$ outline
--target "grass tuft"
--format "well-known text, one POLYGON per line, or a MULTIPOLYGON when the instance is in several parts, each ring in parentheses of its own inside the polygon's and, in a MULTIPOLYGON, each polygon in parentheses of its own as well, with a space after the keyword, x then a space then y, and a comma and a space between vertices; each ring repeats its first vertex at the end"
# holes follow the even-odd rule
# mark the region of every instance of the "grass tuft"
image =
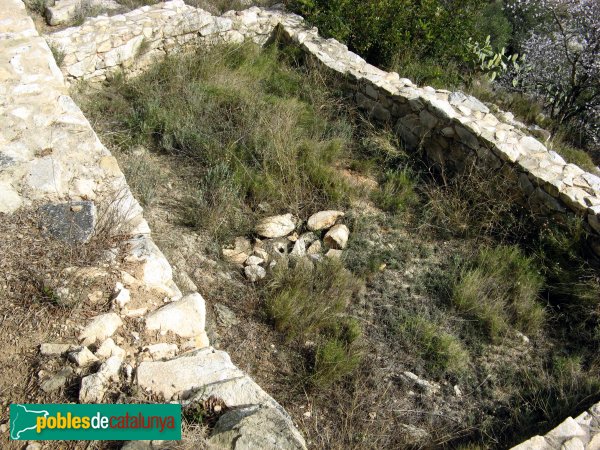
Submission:
POLYGON ((455 336, 447 332, 439 325, 423 317, 416 315, 408 315, 401 320, 398 326, 397 331, 401 338, 414 343, 414 347, 421 358, 426 361, 428 372, 432 373, 437 376, 442 376, 446 374, 461 375, 467 370, 470 358, 468 351, 460 340, 455 336))
POLYGON ((386 171, 379 189, 373 191, 373 199, 377 206, 383 210, 393 213, 401 212, 417 203, 418 196, 415 190, 415 186, 416 182, 413 176, 407 168, 400 170, 390 170, 386 171))
POLYGON ((491 339, 496 340, 507 332, 512 324, 519 330, 528 334, 535 334, 543 326, 545 314, 544 309, 537 301, 544 280, 535 267, 532 260, 524 255, 516 246, 501 246, 495 248, 482 250, 472 266, 463 271, 453 290, 452 303, 461 311, 477 320, 491 339))
POLYGON ((326 387, 350 374, 358 365, 361 358, 356 344, 361 335, 361 328, 357 321, 347 316, 346 309, 350 302, 354 291, 358 288, 358 283, 340 261, 335 259, 325 259, 311 270, 301 269, 299 265, 294 269, 287 268, 282 265, 277 267, 272 278, 265 290, 265 300, 266 311, 276 328, 284 334, 288 342, 295 341, 302 345, 306 339, 312 341, 317 345, 313 363, 307 364, 312 367, 308 378, 316 387, 326 387))

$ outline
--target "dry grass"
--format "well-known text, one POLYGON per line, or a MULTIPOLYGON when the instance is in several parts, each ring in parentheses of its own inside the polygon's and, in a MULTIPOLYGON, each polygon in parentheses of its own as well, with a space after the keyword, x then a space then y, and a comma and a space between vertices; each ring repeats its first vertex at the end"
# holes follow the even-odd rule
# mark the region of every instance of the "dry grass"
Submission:
POLYGON ((472 266, 464 270, 453 290, 453 303, 461 311, 479 321, 483 326, 487 335, 494 341, 513 327, 529 335, 537 333, 543 325, 545 318, 545 311, 538 297, 545 281, 531 259, 524 256, 518 247, 508 247, 502 246, 491 249, 483 249, 472 266))
MULTIPOLYGON (((333 163, 344 155, 349 137, 349 128, 342 117, 336 117, 336 103, 317 76, 303 77, 301 72, 293 69, 294 57, 273 47, 261 52, 256 46, 246 45, 239 47, 219 47, 191 55, 166 58, 139 78, 129 80, 118 75, 106 89, 86 98, 84 109, 93 117, 110 117, 110 124, 100 118, 97 124, 108 129, 112 144, 125 148, 141 144, 158 153, 166 153, 180 158, 182 164, 193 165, 195 173, 181 207, 182 221, 187 225, 207 230, 219 239, 246 232, 256 210, 261 204, 273 212, 292 212, 299 214, 319 208, 344 206, 349 191, 342 178, 333 168, 333 163)), ((133 169, 130 165, 125 168, 131 173, 133 169)))
MULTIPOLYGON (((238 365, 249 373, 291 413, 313 448, 359 448, 454 447, 465 443, 504 447, 538 427, 545 427, 587 401, 577 394, 579 387, 591 397, 597 378, 588 350, 582 354, 577 386, 564 386, 558 373, 547 368, 556 355, 575 353, 568 343, 577 341, 579 349, 595 348, 590 332, 598 322, 592 312, 598 302, 579 303, 579 315, 565 312, 564 296, 549 275, 555 274, 565 286, 594 278, 587 269, 572 275, 582 262, 577 248, 560 270, 545 263, 557 259, 511 193, 515 180, 499 171, 492 174, 472 168, 461 177, 445 180, 430 176, 426 165, 406 155, 390 132, 365 124, 334 97, 323 95, 328 79, 282 54, 257 57, 255 48, 240 57, 239 50, 219 56, 191 57, 179 72, 171 60, 150 72, 152 76, 131 80, 119 79, 103 93, 93 92, 95 102, 88 110, 116 148, 135 191, 149 199, 147 213, 157 240, 176 267, 190 274, 209 303, 209 335, 213 344, 227 350, 238 365), (241 273, 218 261, 219 246, 214 239, 214 224, 227 235, 244 234, 254 222, 253 211, 270 212, 309 212, 338 205, 326 192, 335 192, 330 169, 379 182, 342 202, 352 234, 342 263, 353 272, 349 277, 343 269, 318 275, 282 270, 265 290, 245 284, 241 273), (473 307, 456 308, 452 290, 462 282, 475 299, 492 294, 502 303, 500 340, 482 339, 482 325, 473 307), (298 147, 279 131, 295 136, 313 129, 315 118, 326 131, 312 147, 318 163, 294 156, 298 147), (406 369, 442 386, 440 395, 429 396, 402 382, 399 374, 406 369), (229 306, 241 323, 228 329, 217 323, 210 305, 217 302, 229 306), (547 321, 541 321, 536 297, 540 282, 529 269, 538 266, 546 279, 542 292, 553 306, 546 310, 547 321), (480 249, 518 242, 522 245, 518 259, 487 249, 495 258, 479 258, 480 249), (346 337, 361 329, 361 364, 351 358, 346 337), (535 392, 561 393, 560 405, 550 409, 535 392), (344 137, 342 151, 330 157, 324 142, 333 137, 344 137), (182 83, 192 77, 200 102, 181 100, 193 91, 182 83), (367 280, 367 289, 347 293, 353 277, 367 280), (136 163, 133 151, 140 143, 150 150, 136 163), (525 345, 516 330, 531 330, 532 345, 525 345), (302 183, 299 168, 322 182, 302 183), (249 102, 265 105, 263 112, 278 117, 261 117, 249 102), (173 78, 164 96, 156 96, 165 78, 173 78), (268 177, 275 173, 291 187, 272 184, 268 177), (297 131, 299 104, 308 113, 297 131), (564 324, 581 322, 585 315, 585 331, 564 324), (389 212, 378 210, 369 199, 377 199, 389 212), (165 173, 166 186, 152 173, 165 173), (495 260, 518 261, 506 267, 495 260), (186 216, 193 229, 180 226, 186 216), (314 376, 321 371, 324 383, 314 376)), ((583 283, 577 299, 594 296, 583 283)))

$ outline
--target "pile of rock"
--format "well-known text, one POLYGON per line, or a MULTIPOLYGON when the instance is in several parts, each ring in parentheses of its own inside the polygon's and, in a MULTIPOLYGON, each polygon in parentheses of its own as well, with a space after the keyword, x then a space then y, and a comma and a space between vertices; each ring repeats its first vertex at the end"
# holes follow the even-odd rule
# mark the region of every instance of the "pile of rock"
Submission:
POLYGON ((345 212, 331 210, 316 212, 306 222, 299 220, 290 213, 282 215, 268 217, 261 220, 255 227, 256 236, 253 243, 245 237, 236 237, 233 248, 223 248, 223 256, 225 260, 243 268, 245 276, 252 282, 256 282, 266 277, 268 270, 280 264, 311 265, 324 257, 333 258, 341 258, 343 250, 347 244, 350 232, 347 226, 341 222, 345 212))

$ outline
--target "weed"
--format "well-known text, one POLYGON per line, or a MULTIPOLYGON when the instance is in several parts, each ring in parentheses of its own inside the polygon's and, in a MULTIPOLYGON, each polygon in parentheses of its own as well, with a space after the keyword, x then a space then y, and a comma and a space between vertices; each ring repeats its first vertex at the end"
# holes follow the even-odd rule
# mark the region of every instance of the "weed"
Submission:
POLYGON ((141 42, 136 51, 136 57, 140 57, 141 56, 148 52, 149 49, 150 51, 151 46, 151 42, 144 35, 144 37, 141 42))
POLYGON ((523 333, 534 334, 539 330, 544 321, 544 308, 536 301, 543 284, 543 279, 536 269, 532 260, 524 255, 516 246, 501 246, 495 248, 482 250, 472 266, 464 270, 453 290, 452 302, 459 310, 480 322, 488 336, 494 340, 506 333, 511 323, 523 333))
POLYGON ((57 65, 58 66, 60 67, 64 61, 65 56, 65 52, 60 48, 53 45, 49 45, 50 49, 57 65))
POLYGON ((394 57, 391 66, 391 68, 402 76, 409 79, 419 86, 426 85, 441 89, 450 89, 457 88, 463 85, 466 80, 463 71, 456 62, 449 60, 442 62, 434 58, 423 57, 417 56, 408 52, 401 52, 394 57))
POLYGON ((86 18, 90 17, 94 17, 100 14, 102 10, 102 6, 94 6, 90 0, 81 0, 75 11, 71 20, 71 24, 74 26, 80 26, 84 22, 86 18))
POLYGON ((149 5, 153 5, 159 2, 157 1, 159 0, 119 0, 116 2, 122 5, 128 9, 135 9, 144 6, 149 5))

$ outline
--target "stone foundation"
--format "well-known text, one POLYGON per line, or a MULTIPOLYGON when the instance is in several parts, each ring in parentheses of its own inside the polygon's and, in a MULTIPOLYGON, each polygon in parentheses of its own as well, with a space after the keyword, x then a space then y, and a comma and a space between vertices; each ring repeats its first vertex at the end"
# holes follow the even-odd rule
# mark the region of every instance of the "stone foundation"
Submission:
MULTIPOLYGON (((564 160, 526 132, 507 115, 493 114, 484 103, 461 93, 415 86, 411 81, 376 68, 335 40, 320 37, 317 30, 306 28, 301 17, 278 10, 254 8, 217 17, 177 0, 135 10, 122 15, 89 19, 81 26, 66 29, 46 36, 46 41, 39 37, 20 0, 0 0, 0 56, 0 93, 4 99, 0 109, 2 128, 0 136, 0 212, 11 213, 22 207, 38 203, 85 201, 99 202, 118 191, 122 194, 131 226, 132 245, 130 258, 141 264, 140 281, 165 292, 172 302, 182 297, 173 281, 169 264, 152 241, 139 204, 133 199, 116 161, 99 141, 86 119, 68 95, 65 85, 79 79, 100 80, 119 70, 135 73, 163 55, 199 46, 222 42, 241 43, 249 39, 261 45, 277 36, 298 45, 311 57, 344 78, 357 104, 375 120, 391 125, 409 149, 422 150, 442 170, 459 171, 472 164, 510 172, 526 204, 556 220, 567 215, 582 217, 592 237, 592 248, 600 254, 600 178, 564 160), (66 55, 60 69, 54 63, 48 44, 66 55)), ((303 448, 305 444, 286 413, 263 391, 231 364, 226 353, 212 350, 201 334, 193 337, 197 349, 174 360, 144 363, 140 366, 142 387, 170 398, 181 398, 200 386, 221 391, 236 404, 258 405, 242 418, 228 418, 234 425, 220 431, 217 442, 243 438, 242 430, 251 428, 250 443, 260 432, 253 428, 262 424, 283 447, 303 448), (185 368, 167 390, 161 380, 172 363, 185 368)), ((598 448, 598 404, 575 419, 569 419, 544 437, 536 436, 517 448, 585 448, 598 448)), ((199 302, 194 310, 203 315, 199 302)))
POLYGON ((299 46, 314 59, 345 79, 358 106, 369 113, 373 119, 391 125, 409 149, 423 149, 428 157, 443 170, 461 170, 472 164, 505 171, 512 175, 515 189, 522 193, 524 203, 536 211, 553 218, 567 214, 582 217, 592 237, 590 246, 598 254, 600 250, 600 178, 566 161, 528 133, 510 114, 494 114, 480 101, 462 93, 417 86, 395 73, 389 73, 367 63, 336 40, 322 38, 316 29, 308 29, 300 16, 278 10, 271 10, 254 7, 244 11, 231 11, 219 17, 186 5, 180 0, 176 0, 151 7, 144 7, 119 16, 90 19, 80 27, 70 28, 47 36, 48 43, 67 54, 61 68, 67 80, 84 79, 102 79, 115 70, 138 71, 159 56, 191 47, 219 42, 240 43, 248 39, 262 45, 276 35, 299 46))

